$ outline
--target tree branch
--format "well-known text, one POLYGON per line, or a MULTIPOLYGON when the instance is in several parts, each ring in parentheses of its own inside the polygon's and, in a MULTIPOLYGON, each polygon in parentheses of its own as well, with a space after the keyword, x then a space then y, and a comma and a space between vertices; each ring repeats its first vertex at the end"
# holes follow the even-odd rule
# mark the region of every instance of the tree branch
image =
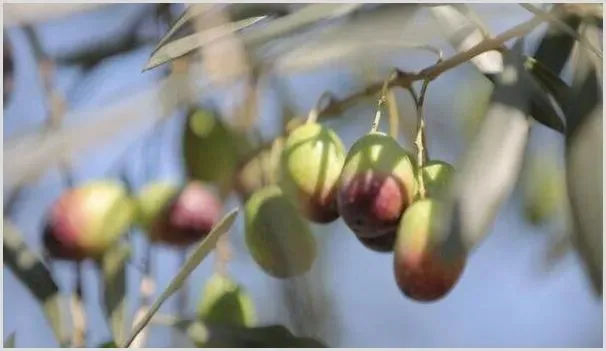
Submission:
MULTIPOLYGON (((510 29, 496 37, 487 39, 479 43, 468 50, 457 54, 443 61, 428 67, 417 73, 410 73, 398 71, 388 83, 389 88, 398 86, 405 88, 417 81, 434 80, 443 73, 458 66, 483 53, 494 50, 501 50, 504 43, 512 39, 526 35, 546 20, 536 16, 531 19, 510 29)), ((363 90, 341 100, 337 100, 333 99, 320 113, 320 115, 333 116, 341 113, 362 98, 374 95, 380 91, 384 82, 377 82, 370 85, 363 90)))

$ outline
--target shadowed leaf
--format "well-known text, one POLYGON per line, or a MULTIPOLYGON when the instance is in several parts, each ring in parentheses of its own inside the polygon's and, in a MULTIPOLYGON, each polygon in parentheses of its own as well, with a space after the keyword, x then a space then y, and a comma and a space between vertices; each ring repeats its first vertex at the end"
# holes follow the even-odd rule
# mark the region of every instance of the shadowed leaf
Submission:
POLYGON ((194 343, 197 347, 212 348, 265 348, 269 347, 274 348, 326 348, 324 344, 314 339, 294 336, 288 329, 282 326, 276 325, 261 327, 248 328, 240 326, 205 324, 199 321, 182 320, 175 323, 175 327, 185 333, 194 343))
POLYGON ((3 348, 14 348, 15 346, 15 342, 16 332, 13 332, 9 334, 9 335, 4 341, 3 348))
POLYGON ((520 71, 521 81, 523 81, 531 87, 529 93, 532 96, 531 101, 530 114, 536 121, 549 128, 563 134, 565 131, 565 125, 561 118, 556 111, 555 104, 549 97, 545 91, 530 74, 526 69, 522 71, 520 71))
POLYGON ((208 255, 216 246, 217 241, 221 235, 227 233, 233 224, 238 214, 238 210, 234 209, 227 214, 198 246, 189 257, 183 266, 172 280, 167 288, 163 291, 158 299, 152 304, 147 313, 136 326, 127 341, 124 347, 129 347, 138 334, 142 331, 165 301, 182 287, 185 281, 193 271, 208 255))
POLYGON ((118 348, 118 346, 113 342, 115 341, 107 341, 102 343, 97 346, 99 348, 118 348))
MULTIPOLYGON (((569 35, 560 30, 552 24, 550 24, 546 33, 535 52, 534 58, 540 62, 553 72, 559 75, 563 68, 569 56, 574 45, 575 39, 569 35)), ((563 17, 563 22, 572 29, 578 30, 581 20, 578 16, 574 15, 563 17)), ((562 15, 562 9, 558 7, 554 7, 553 13, 558 16, 562 15)))
POLYGON ((526 68, 531 72, 533 77, 537 80, 544 90, 552 94, 557 101, 564 101, 571 92, 569 86, 554 72, 537 60, 531 57, 528 57, 525 64, 526 68))
POLYGON ((125 334, 125 315, 126 275, 126 265, 130 256, 130 247, 121 245, 108 251, 101 260, 101 266, 103 277, 104 288, 103 295, 103 304, 106 315, 109 319, 110 327, 115 344, 122 344, 125 334))
POLYGON ((3 235, 3 247, 4 263, 42 305, 44 313, 60 345, 66 345, 68 341, 63 328, 60 299, 60 293, 58 287, 47 268, 36 254, 31 251, 23 240, 19 231, 10 223, 4 220, 3 235))

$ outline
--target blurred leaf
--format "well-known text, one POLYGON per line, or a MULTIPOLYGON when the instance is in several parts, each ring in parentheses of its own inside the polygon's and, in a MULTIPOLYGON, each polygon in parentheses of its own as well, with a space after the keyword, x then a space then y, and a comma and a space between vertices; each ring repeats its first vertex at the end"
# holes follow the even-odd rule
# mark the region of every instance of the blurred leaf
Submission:
POLYGON ((112 4, 106 3, 58 3, 50 7, 45 3, 11 3, 3 9, 6 15, 3 23, 3 27, 31 24, 43 23, 55 19, 65 18, 83 12, 92 11, 112 4))
MULTIPOLYGON (((230 17, 236 21, 276 14, 282 16, 288 13, 285 4, 254 4, 236 3, 229 5, 229 9, 230 17)), ((154 48, 151 54, 153 54, 164 45, 188 22, 192 19, 202 14, 207 11, 212 11, 212 5, 198 3, 194 3, 189 5, 184 12, 179 17, 164 36, 154 48)))
POLYGON ((525 74, 523 49, 523 39, 519 39, 512 50, 504 56, 504 71, 495 78, 496 83, 490 107, 482 124, 459 166, 455 178, 443 229, 445 237, 449 238, 448 244, 445 250, 445 255, 456 255, 473 249, 486 237, 503 203, 510 195, 517 181, 522 164, 530 129, 529 116, 532 87, 528 82, 533 80, 525 74))
MULTIPOLYGON (((431 13, 437 20, 437 24, 442 27, 443 33, 452 46, 459 52, 465 51, 484 40, 484 34, 488 35, 491 33, 482 33, 487 31, 486 27, 476 15, 466 5, 444 5, 430 8, 431 13)), ((523 79, 535 88, 528 93, 532 94, 531 115, 540 123, 563 134, 565 128, 563 123, 558 115, 554 105, 542 89, 533 80, 526 77, 523 79)), ((501 53, 497 51, 489 51, 473 58, 470 62, 483 74, 494 83, 496 75, 503 70, 503 58, 501 53)), ((527 76, 527 71, 520 71, 520 74, 527 76)))
POLYGON ((256 312, 254 302, 247 292, 245 288, 234 281, 224 274, 214 273, 207 281, 204 286, 202 298, 198 302, 197 312, 198 318, 206 322, 213 323, 247 326, 253 326, 256 322, 256 312))
MULTIPOLYGON (((457 52, 463 52, 478 44, 485 39, 482 31, 485 27, 479 29, 475 26, 479 24, 479 18, 473 19, 469 19, 459 10, 467 8, 465 5, 444 5, 433 7, 429 10, 436 20, 436 24, 441 28, 443 33, 450 44, 455 48, 457 52)), ((492 75, 497 74, 503 70, 503 62, 502 55, 497 51, 490 51, 474 57, 469 61, 481 72, 486 75, 492 75)))
POLYGON ((126 265, 130 256, 130 248, 124 244, 110 250, 102 257, 101 264, 104 286, 103 299, 105 312, 110 322, 110 327, 115 344, 121 344, 125 336, 125 311, 126 303, 125 299, 126 293, 126 265))
POLYGON ((217 225, 199 245, 189 257, 183 266, 172 280, 167 288, 162 292, 160 296, 153 304, 142 319, 135 328, 125 344, 125 347, 128 347, 149 322, 165 301, 183 286, 184 282, 193 271, 208 255, 216 246, 217 241, 221 235, 226 234, 234 223, 238 213, 238 209, 234 209, 224 216, 222 220, 217 225))
POLYGON ((240 20, 246 18, 268 15, 274 17, 281 17, 287 15, 292 10, 293 4, 289 3, 230 3, 227 9, 232 20, 240 20))
POLYGON ((159 42, 152 51, 152 55, 169 41, 178 30, 182 28, 185 24, 193 18, 197 16, 210 9, 213 5, 205 4, 190 4, 174 23, 169 30, 159 42))
POLYGON ((592 52, 602 59, 602 51, 579 35, 576 28, 570 26, 562 20, 552 12, 547 12, 531 4, 525 4, 521 3, 520 5, 530 12, 540 17, 545 19, 550 22, 553 27, 558 29, 576 40, 581 43, 584 48, 592 52))
MULTIPOLYGON (((566 118, 568 131, 567 135, 569 139, 575 134, 576 130, 593 111, 598 103, 601 103, 603 94, 600 84, 602 80, 598 65, 603 65, 602 60, 596 61, 592 59, 591 53, 584 50, 578 50, 578 46, 576 52, 572 59, 573 75, 573 79, 571 93, 566 100, 561 102, 563 111, 566 118)), ((585 26, 583 35, 588 37, 588 40, 596 42, 600 40, 599 30, 594 26, 585 26)))
POLYGON ((118 346, 113 342, 115 341, 107 341, 98 345, 97 348, 118 348, 118 346))
POLYGON ((205 324, 199 321, 182 320, 175 323, 175 327, 183 332, 195 343, 197 347, 212 348, 318 348, 326 348, 324 344, 316 340, 309 338, 296 337, 285 327, 277 325, 262 327, 247 328, 241 326, 205 324))
POLYGON ((196 33, 163 45, 153 52, 150 58, 143 69, 143 71, 146 71, 171 61, 184 55, 196 49, 209 44, 227 35, 250 26, 265 18, 265 16, 261 16, 243 20, 215 27, 202 32, 196 33))
POLYGON ((544 89, 554 96, 557 101, 564 101, 571 92, 570 86, 567 85, 557 74, 553 72, 547 67, 537 60, 531 57, 528 57, 525 64, 526 68, 531 72, 533 76, 541 85, 544 89))
POLYGON ((304 6, 299 10, 293 13, 273 21, 269 25, 243 36, 246 43, 250 45, 259 45, 273 39, 293 33, 293 32, 309 26, 318 24, 319 21, 332 20, 345 16, 361 8, 364 4, 313 4, 304 6))
MULTIPOLYGON (((307 5, 296 12, 274 20, 256 30, 243 33, 241 37, 245 44, 252 46, 260 45, 278 37, 287 35, 295 31, 314 24, 321 20, 334 19, 350 13, 364 5, 360 4, 315 4, 307 5)), ((158 66, 188 53, 224 36, 248 27, 269 16, 260 16, 237 21, 188 36, 165 44, 152 55, 145 67, 144 71, 158 66)))
MULTIPOLYGON (((535 52, 534 58, 554 73, 558 75, 560 74, 569 57, 575 42, 574 38, 563 32, 552 24, 550 24, 547 31, 535 52)), ((580 25, 581 20, 578 16, 574 15, 563 17, 563 22, 569 27, 577 31, 580 25)), ((563 9, 557 6, 551 11, 557 16, 563 15, 563 9)))
POLYGON ((15 342, 16 332, 11 332, 8 337, 4 340, 3 348, 15 348, 15 342))
POLYGON ((603 165, 603 114, 602 107, 600 104, 583 123, 567 145, 567 169, 568 175, 567 180, 568 190, 575 229, 573 240, 574 244, 584 263, 596 293, 601 297, 603 288, 603 165))
MULTIPOLYGON (((569 90, 564 88, 564 83, 557 79, 566 63, 575 42, 574 38, 560 30, 552 23, 535 52, 534 57, 535 61, 529 61, 532 65, 532 69, 533 75, 544 88, 553 95, 556 100, 562 105, 562 100, 569 90)), ((540 94, 537 89, 533 98, 533 104, 531 113, 536 120, 544 125, 560 132, 564 133, 565 127, 554 109, 552 103, 544 98, 544 94, 540 94), (549 121, 556 122, 555 126, 549 125, 549 121)), ((567 16, 562 20, 567 26, 575 30, 580 26, 580 18, 577 16, 567 16)), ((551 12, 555 16, 563 16, 563 8, 555 5, 551 12)))
POLYGON ((4 221, 3 238, 3 247, 4 263, 13 273, 27 288, 42 305, 45 316, 49 322, 54 333, 61 346, 67 345, 68 341, 63 329, 60 299, 60 293, 57 285, 53 279, 49 271, 37 255, 34 254, 27 246, 18 230, 10 222, 4 221))
MULTIPOLYGON (((602 80, 597 70, 597 62, 592 60, 591 53, 585 50, 577 50, 572 63, 574 74, 572 86, 572 93, 563 107, 567 122, 566 159, 568 192, 575 230, 573 241, 588 271, 590 279, 597 294, 602 295, 603 273, 603 189, 603 121, 602 100, 603 92, 599 82, 602 80)), ((600 40, 597 27, 588 24, 582 32, 586 39, 595 42, 600 40)))

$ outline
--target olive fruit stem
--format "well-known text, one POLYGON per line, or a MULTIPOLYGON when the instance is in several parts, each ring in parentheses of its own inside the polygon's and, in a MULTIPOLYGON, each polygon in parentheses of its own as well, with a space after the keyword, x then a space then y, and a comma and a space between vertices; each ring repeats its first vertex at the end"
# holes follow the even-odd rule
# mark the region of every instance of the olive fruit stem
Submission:
POLYGON ((416 103, 417 121, 417 132, 415 141, 415 145, 417 149, 418 179, 420 199, 424 199, 426 195, 426 191, 422 171, 421 171, 428 160, 428 151, 425 132, 425 122, 423 110, 426 92, 430 81, 424 79, 420 95, 417 99, 413 89, 411 88, 410 90, 416 103))
POLYGON ((75 286, 71 301, 70 302, 70 308, 72 316, 73 328, 72 343, 72 347, 76 347, 78 348, 86 346, 86 339, 87 321, 84 303, 82 269, 82 265, 79 261, 74 264, 75 272, 75 286))
POLYGON ((390 89, 387 94, 387 100, 389 112, 389 132, 391 137, 397 140, 399 133, 399 125, 400 117, 398 109, 396 96, 394 90, 390 89))
POLYGON ((387 100, 387 97, 389 89, 390 82, 398 75, 399 72, 396 68, 383 83, 381 90, 380 96, 377 105, 377 110, 374 117, 371 128, 370 133, 374 133, 378 131, 380 120, 382 116, 382 110, 383 106, 387 100))
POLYGON ((330 105, 333 99, 333 95, 329 92, 324 92, 319 98, 314 106, 310 111, 307 118, 305 123, 309 124, 314 123, 316 123, 321 111, 321 105, 326 101, 326 105, 330 105))

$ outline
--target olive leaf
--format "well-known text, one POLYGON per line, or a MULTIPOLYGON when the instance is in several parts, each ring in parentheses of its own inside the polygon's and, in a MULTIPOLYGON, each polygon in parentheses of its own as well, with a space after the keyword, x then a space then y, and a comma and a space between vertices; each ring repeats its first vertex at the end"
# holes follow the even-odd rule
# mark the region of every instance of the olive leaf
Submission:
MULTIPOLYGON (((239 4, 230 4, 228 9, 232 19, 238 21, 247 18, 261 17, 269 14, 282 16, 288 13, 285 4, 239 4)), ((172 39, 175 34, 187 23, 194 18, 208 11, 212 11, 212 4, 193 3, 189 5, 181 15, 177 19, 166 34, 165 34, 152 51, 152 55, 172 39)))
POLYGON ((8 336, 4 341, 3 346, 3 348, 15 348, 15 344, 16 332, 11 332, 8 336))
POLYGON ((528 81, 533 79, 525 74, 523 49, 523 39, 519 39, 510 52, 504 55, 504 71, 495 77, 496 86, 493 92, 491 103, 484 120, 466 153, 453 180, 453 188, 446 204, 446 214, 442 231, 445 237, 449 238, 445 251, 445 255, 456 255, 473 249, 486 237, 503 203, 510 195, 518 179, 530 130, 529 112, 531 104, 530 100, 532 88, 528 81))
POLYGON ((565 131, 565 125, 558 113, 557 113, 554 101, 550 100, 546 92, 538 84, 534 79, 527 79, 528 75, 527 70, 520 73, 524 75, 524 79, 533 89, 529 92, 532 96, 531 101, 530 114, 536 121, 549 128, 563 134, 565 131))
MULTIPOLYGON (((484 34, 488 34, 486 27, 474 13, 472 10, 466 10, 465 5, 446 5, 444 6, 434 7, 430 9, 433 16, 438 20, 437 23, 443 27, 443 31, 451 45, 459 52, 465 51, 484 40, 484 34)), ((533 80, 526 77, 523 79, 534 88, 528 93, 532 95, 531 110, 531 114, 535 120, 548 127, 561 133, 564 133, 565 126, 558 114, 553 102, 549 99, 542 87, 533 80)), ((503 70, 503 59, 502 54, 497 51, 490 51, 475 57, 470 61, 486 78, 495 83, 496 75, 503 70)), ((519 74, 527 75, 526 69, 519 74)))
POLYGON ((185 10, 179 17, 164 36, 155 47, 152 52, 152 55, 168 42, 174 35, 180 29, 189 21, 193 18, 209 10, 212 5, 210 4, 192 4, 185 9, 185 10))
POLYGON ((573 242, 583 261, 595 292, 601 297, 603 288, 603 169, 603 112, 601 104, 586 119, 572 138, 567 146, 567 183, 568 191, 575 229, 573 237, 573 242))
MULTIPOLYGON (((559 75, 567 61, 569 57, 575 42, 575 39, 569 35, 563 32, 552 24, 550 24, 546 33, 540 42, 534 54, 534 58, 555 73, 559 75)), ((565 17, 563 20, 566 25, 575 30, 578 30, 581 20, 578 16, 571 15, 565 17)), ((556 15, 561 15, 559 6, 553 9, 556 15)))
POLYGON ((174 323, 174 327, 186 334, 197 347, 214 348, 323 348, 327 347, 324 344, 311 338, 297 337, 291 333, 285 326, 275 325, 260 327, 253 327, 249 328, 241 326, 227 325, 216 325, 204 323, 196 320, 179 320, 174 323))
POLYGON ((209 44, 225 36, 248 27, 256 23, 265 18, 265 16, 261 16, 243 20, 219 26, 181 38, 169 43, 165 43, 154 51, 142 71, 149 70, 183 56, 196 49, 209 44))
POLYGON ((67 345, 69 341, 63 328, 62 320, 60 292, 48 269, 37 255, 32 252, 27 246, 17 228, 5 220, 3 230, 3 247, 4 263, 11 271, 42 305, 44 314, 61 346, 67 345))
POLYGON ((559 102, 565 100, 570 93, 570 86, 565 83, 559 76, 542 63, 534 58, 530 57, 527 57, 525 65, 526 69, 531 72, 533 76, 539 83, 545 91, 549 92, 559 102))
POLYGON ((172 280, 168 286, 161 294, 159 298, 155 301, 141 320, 134 328, 127 341, 125 342, 124 347, 129 347, 137 336, 146 326, 151 320, 154 315, 165 301, 182 287, 185 281, 193 271, 208 255, 216 246, 217 241, 221 235, 227 233, 234 223, 238 213, 238 209, 234 209, 224 216, 221 220, 202 242, 198 246, 188 258, 177 274, 172 280))
MULTIPOLYGON (((603 118, 601 78, 597 70, 596 64, 592 59, 591 52, 584 50, 578 50, 572 62, 574 73, 571 93, 563 105, 563 111, 567 121, 566 154, 567 185, 571 211, 575 228, 573 239, 576 248, 582 259, 589 274, 594 290, 598 295, 602 296, 603 274, 603 173, 603 118)), ((589 41, 596 42, 600 40, 597 27, 593 25, 586 25, 583 29, 583 36, 589 41)))
POLYGON ((548 12, 541 9, 531 4, 519 4, 530 12, 550 22, 551 26, 558 29, 576 40, 582 44, 586 49, 592 52, 596 55, 601 59, 603 58, 602 51, 590 42, 586 40, 577 32, 577 28, 569 25, 558 17, 552 12, 548 12))
POLYGON ((230 3, 227 9, 231 19, 236 21, 241 19, 266 15, 274 17, 282 17, 290 13, 293 5, 289 3, 230 3))
MULTIPOLYGON (((302 28, 310 26, 321 20, 334 19, 350 13, 363 5, 361 4, 315 4, 306 6, 296 12, 274 20, 266 26, 247 33, 243 33, 242 38, 245 44, 253 46, 262 44, 277 37, 289 34, 302 28)), ((182 56, 196 49, 204 46, 224 36, 247 28, 269 17, 265 15, 245 19, 213 28, 181 38, 169 43, 165 43, 154 52, 144 67, 143 71, 151 69, 182 56)))
POLYGON ((118 348, 118 347, 115 342, 110 340, 102 343, 97 346, 97 348, 118 348))
POLYGON ((126 293, 126 265, 130 256, 130 249, 127 245, 120 245, 110 250, 101 258, 100 266, 102 271, 104 287, 103 296, 103 301, 104 311, 110 322, 110 327, 115 344, 121 344, 125 335, 125 311, 126 303, 125 299, 126 293))
MULTIPOLYGON (((436 19, 436 23, 440 28, 442 33, 457 52, 463 52, 478 44, 485 39, 483 33, 485 25, 480 28, 476 28, 482 24, 477 17, 467 18, 472 12, 465 3, 458 5, 446 5, 437 7, 433 7, 429 9, 432 16, 436 19)), ((497 74, 503 70, 503 59, 501 54, 497 51, 489 51, 473 57, 470 61, 480 72, 492 81, 492 75, 497 74)))

